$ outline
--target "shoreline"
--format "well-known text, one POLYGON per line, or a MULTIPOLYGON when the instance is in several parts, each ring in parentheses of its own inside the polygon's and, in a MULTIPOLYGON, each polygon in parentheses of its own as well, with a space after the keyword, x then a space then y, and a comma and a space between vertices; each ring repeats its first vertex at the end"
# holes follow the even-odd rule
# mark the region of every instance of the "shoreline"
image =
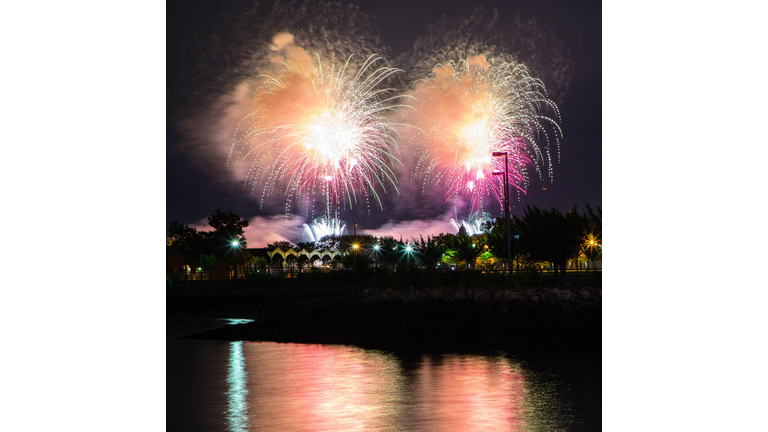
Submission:
POLYGON ((506 288, 502 286, 490 287, 395 288, 361 287, 357 285, 335 286, 307 286, 294 283, 292 287, 263 287, 238 281, 205 281, 185 284, 167 291, 167 310, 169 314, 204 317, 226 316, 253 319, 252 323, 233 325, 185 336, 181 339, 264 341, 352 345, 364 348, 392 351, 493 351, 521 345, 548 348, 567 345, 595 349, 601 349, 602 317, 602 289, 589 287, 506 288))

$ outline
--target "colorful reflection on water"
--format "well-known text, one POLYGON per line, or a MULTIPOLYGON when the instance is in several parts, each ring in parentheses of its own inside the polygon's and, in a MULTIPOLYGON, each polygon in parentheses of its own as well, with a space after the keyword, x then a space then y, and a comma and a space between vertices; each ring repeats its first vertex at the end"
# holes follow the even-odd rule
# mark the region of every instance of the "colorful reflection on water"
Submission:
POLYGON ((523 369, 504 356, 494 357, 471 355, 423 356, 419 362, 406 370, 401 367, 401 361, 391 354, 352 347, 262 342, 230 342, 226 420, 229 431, 238 432, 250 430, 271 431, 521 431, 567 429, 556 424, 558 402, 544 403, 540 401, 556 397, 551 394, 535 394, 537 390, 528 383, 523 369), (538 419, 547 417, 546 429, 538 419))
POLYGON ((436 361, 428 357, 422 359, 421 366, 416 372, 415 395, 416 401, 414 409, 419 424, 424 426, 422 430, 435 431, 447 430, 456 431, 475 431, 479 430, 502 431, 522 431, 527 430, 524 406, 525 394, 525 383, 522 373, 505 358, 492 358, 476 356, 447 356, 436 361))

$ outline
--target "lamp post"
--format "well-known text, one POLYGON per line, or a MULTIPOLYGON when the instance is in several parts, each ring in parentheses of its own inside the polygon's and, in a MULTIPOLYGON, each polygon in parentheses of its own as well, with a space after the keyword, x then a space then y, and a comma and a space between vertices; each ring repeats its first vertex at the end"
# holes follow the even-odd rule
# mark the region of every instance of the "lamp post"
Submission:
POLYGON ((235 249, 234 250, 234 261, 235 267, 234 274, 235 280, 237 277, 237 259, 236 261, 237 250, 239 246, 239 241, 235 240, 236 241, 232 241, 232 245, 235 249))
POLYGON ((411 245, 409 244, 407 244, 405 250, 406 250, 407 260, 406 274, 408 278, 408 276, 410 271, 410 256, 413 249, 411 245))
POLYGON ((355 265, 357 266, 358 247, 359 247, 357 234, 356 233, 357 223, 354 223, 354 229, 355 241, 354 245, 356 262, 355 265))
POLYGON ((378 243, 374 245, 374 247, 375 263, 376 268, 378 271, 378 254, 380 247, 378 243))
POLYGON ((504 175, 504 201, 506 224, 507 261, 507 265, 508 273, 511 274, 511 246, 510 231, 509 208, 508 176, 508 152, 494 152, 491 154, 495 157, 499 157, 503 155, 505 160, 505 167, 504 172, 494 171, 492 175, 504 175))

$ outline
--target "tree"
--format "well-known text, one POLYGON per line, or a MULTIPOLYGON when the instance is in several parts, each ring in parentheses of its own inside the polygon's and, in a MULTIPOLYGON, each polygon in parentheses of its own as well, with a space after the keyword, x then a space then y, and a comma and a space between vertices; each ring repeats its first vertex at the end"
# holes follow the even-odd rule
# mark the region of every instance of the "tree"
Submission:
POLYGON ((185 256, 185 263, 189 265, 198 260, 200 254, 213 255, 219 261, 229 261, 233 263, 236 255, 238 262, 248 257, 244 249, 248 246, 244 234, 244 228, 249 226, 249 223, 231 210, 224 212, 218 209, 208 218, 208 222, 214 231, 199 231, 195 228, 175 221, 170 222, 168 230, 169 245, 185 256), (238 241, 237 252, 231 242, 238 241))
POLYGON ((580 253, 583 244, 584 230, 584 218, 576 212, 576 207, 564 214, 556 209, 543 210, 531 205, 527 205, 521 218, 515 215, 513 218, 516 228, 520 233, 519 243, 522 249, 529 254, 532 259, 538 261, 548 261, 554 263, 561 275, 565 276, 567 261, 580 253))
POLYGON ((220 258, 227 258, 234 264, 235 259, 240 260, 239 255, 243 255, 244 250, 247 246, 246 240, 244 236, 244 228, 249 227, 249 222, 238 215, 231 210, 225 211, 218 209, 208 218, 208 223, 214 230, 206 234, 207 251, 214 254, 220 258), (234 241, 238 242, 237 246, 232 245, 234 241))
POLYGON ((295 245, 289 241, 288 241, 282 240, 284 241, 278 241, 271 243, 266 246, 269 251, 273 251, 278 248, 284 251, 287 251, 291 249, 296 249, 296 245, 295 245))
POLYGON ((253 262, 257 270, 262 271, 266 269, 268 263, 266 258, 262 256, 258 256, 260 257, 254 257, 253 262))
POLYGON ((310 251, 315 250, 316 246, 314 242, 298 242, 295 247, 299 250, 306 249, 304 250, 310 251))
POLYGON ((303 269, 304 266, 308 263, 309 259, 307 256, 302 254, 303 255, 299 255, 296 261, 298 266, 299 270, 303 269))
POLYGON ((204 270, 209 270, 213 268, 216 262, 216 257, 213 255, 201 254, 199 255, 199 259, 200 267, 204 270))
POLYGON ((592 261, 594 271, 596 268, 595 261, 601 259, 602 249, 601 242, 602 220, 601 208, 598 205, 595 212, 586 202, 585 205, 587 212, 583 215, 585 227, 585 235, 586 235, 583 247, 583 251, 587 258, 592 261))
POLYGON ((394 269, 402 255, 401 251, 405 248, 405 244, 401 241, 397 241, 391 236, 384 236, 378 239, 379 247, 379 263, 383 268, 394 269))
POLYGON ((332 235, 327 235, 318 240, 316 244, 317 249, 335 251, 340 250, 341 246, 341 242, 338 236, 332 235))
POLYGON ((467 268, 474 268, 477 258, 484 252, 483 243, 476 240, 479 240, 481 236, 476 239, 467 235, 465 229, 463 233, 460 228, 459 234, 453 237, 451 247, 455 253, 454 256, 457 260, 466 263, 467 268))
POLYGON ((169 241, 168 245, 184 256, 186 265, 194 265, 196 260, 203 251, 203 238, 196 228, 180 223, 176 220, 169 223, 168 233, 169 241))
POLYGON ((359 272, 362 272, 371 267, 374 261, 365 251, 360 251, 357 253, 351 252, 342 258, 342 263, 346 269, 352 269, 359 272))
POLYGON ((412 239, 415 250, 415 254, 419 261, 426 269, 431 270, 435 269, 436 265, 441 261, 443 255, 447 249, 447 246, 441 242, 441 238, 428 236, 426 240, 421 235, 418 241, 416 238, 412 239))
MULTIPOLYGON (((506 261, 507 257, 506 228, 506 220, 503 218, 498 218, 486 225, 485 241, 491 254, 497 259, 506 261)), ((521 254, 515 236, 519 234, 514 224, 510 224, 510 244, 512 248, 512 259, 518 259, 521 254)))

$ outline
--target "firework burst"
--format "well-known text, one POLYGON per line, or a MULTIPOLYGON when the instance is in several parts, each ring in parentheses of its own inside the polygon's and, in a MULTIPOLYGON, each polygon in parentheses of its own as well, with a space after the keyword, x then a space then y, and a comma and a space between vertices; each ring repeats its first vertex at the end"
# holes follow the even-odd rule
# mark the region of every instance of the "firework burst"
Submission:
POLYGON ((491 223, 493 220, 490 214, 478 210, 470 215, 467 220, 460 220, 457 222, 453 219, 451 219, 451 223, 458 234, 460 227, 466 228, 467 235, 472 236, 485 233, 486 231, 486 224, 491 223))
POLYGON ((467 59, 436 66, 429 77, 416 83, 413 117, 417 129, 412 177, 421 179, 425 188, 432 183, 444 185, 446 199, 459 196, 471 198, 470 211, 482 208, 482 197, 491 195, 502 204, 504 183, 493 180, 494 172, 504 171, 504 159, 493 157, 492 152, 507 152, 509 160, 508 181, 524 193, 528 183, 528 166, 532 166, 541 175, 545 169, 548 177, 552 178, 551 145, 559 146, 559 137, 563 136, 558 125, 559 115, 556 104, 547 98, 543 83, 530 75, 525 65, 501 61, 488 62, 480 55, 467 59), (554 112, 555 118, 544 115, 548 110, 554 112), (549 130, 555 132, 550 138, 549 130))
POLYGON ((230 162, 251 164, 246 183, 262 189, 262 202, 279 188, 287 196, 286 211, 290 208, 292 198, 321 196, 326 206, 326 215, 330 215, 334 208, 350 206, 357 203, 358 195, 373 199, 381 205, 377 188, 385 192, 388 182, 396 189, 396 179, 390 167, 392 163, 399 162, 393 154, 396 149, 395 132, 384 115, 400 106, 396 104, 397 97, 386 97, 391 90, 379 88, 383 81, 400 70, 387 67, 374 68, 373 64, 381 60, 379 56, 370 56, 355 73, 351 71, 349 59, 340 69, 334 65, 324 68, 318 54, 316 66, 307 61, 297 62, 285 61, 277 76, 264 76, 264 80, 255 93, 249 114, 240 122, 230 154, 230 162))
POLYGON ((335 217, 321 216, 312 220, 310 224, 303 224, 303 234, 302 234, 304 241, 314 242, 317 243, 323 238, 330 235, 339 236, 347 235, 346 223, 335 217))

